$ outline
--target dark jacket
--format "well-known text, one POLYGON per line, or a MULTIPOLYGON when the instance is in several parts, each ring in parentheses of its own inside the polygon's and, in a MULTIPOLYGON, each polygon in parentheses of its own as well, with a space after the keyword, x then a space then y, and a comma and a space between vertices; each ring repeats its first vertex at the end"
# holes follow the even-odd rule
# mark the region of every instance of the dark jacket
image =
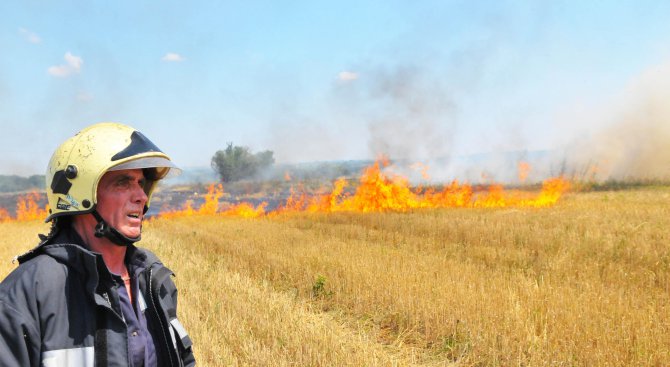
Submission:
MULTIPOLYGON (((112 367, 129 365, 127 327, 122 315, 114 281, 103 261, 102 256, 74 243, 72 236, 65 231, 44 241, 37 247, 19 258, 20 265, 0 285, 0 366, 105 366, 112 367)), ((129 245, 126 261, 141 265, 145 269, 139 277, 139 286, 143 307, 155 345, 158 358, 158 366, 195 366, 190 339, 176 317, 177 299, 177 290, 171 278, 172 272, 162 264, 154 254, 146 250, 129 245)))

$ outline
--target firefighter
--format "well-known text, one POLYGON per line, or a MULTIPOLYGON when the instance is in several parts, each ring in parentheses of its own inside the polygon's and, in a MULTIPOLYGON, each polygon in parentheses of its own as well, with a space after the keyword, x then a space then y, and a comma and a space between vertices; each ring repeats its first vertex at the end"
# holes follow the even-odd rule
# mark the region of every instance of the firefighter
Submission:
POLYGON ((177 317, 177 290, 171 278, 174 274, 150 251, 134 246, 141 237, 143 219, 158 181, 179 171, 170 158, 140 132, 128 126, 116 123, 100 123, 85 128, 57 148, 49 163, 46 174, 46 190, 50 210, 46 221, 52 223, 49 235, 40 235, 41 241, 37 247, 18 257, 19 265, 0 285, 0 366, 195 366, 191 340, 177 317))

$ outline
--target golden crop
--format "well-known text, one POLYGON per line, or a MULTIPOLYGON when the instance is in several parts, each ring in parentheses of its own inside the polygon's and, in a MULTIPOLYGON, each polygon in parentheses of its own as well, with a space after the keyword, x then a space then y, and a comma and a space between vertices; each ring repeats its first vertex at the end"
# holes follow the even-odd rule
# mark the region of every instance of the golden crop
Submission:
MULTIPOLYGON (((196 356, 201 366, 403 366, 407 365, 510 366, 664 366, 670 364, 670 190, 663 188, 638 191, 572 194, 550 209, 434 209, 400 213, 371 213, 295 214, 255 219, 243 219, 211 215, 156 219, 146 224, 143 246, 153 250, 177 275, 176 282, 180 289, 180 318, 194 340, 196 356)), ((1 223, 0 277, 12 270, 11 258, 37 243, 35 233, 47 231, 43 223, 1 223)))

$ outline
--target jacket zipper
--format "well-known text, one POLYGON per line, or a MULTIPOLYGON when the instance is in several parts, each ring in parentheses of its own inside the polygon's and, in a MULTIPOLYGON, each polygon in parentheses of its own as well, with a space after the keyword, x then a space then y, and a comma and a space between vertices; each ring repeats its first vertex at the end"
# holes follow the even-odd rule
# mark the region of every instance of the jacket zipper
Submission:
POLYGON ((107 302, 107 304, 114 315, 122 321, 123 321, 124 325, 126 324, 125 317, 124 319, 123 315, 119 315, 113 308, 107 292, 105 292, 104 294, 103 292, 103 297, 107 302))

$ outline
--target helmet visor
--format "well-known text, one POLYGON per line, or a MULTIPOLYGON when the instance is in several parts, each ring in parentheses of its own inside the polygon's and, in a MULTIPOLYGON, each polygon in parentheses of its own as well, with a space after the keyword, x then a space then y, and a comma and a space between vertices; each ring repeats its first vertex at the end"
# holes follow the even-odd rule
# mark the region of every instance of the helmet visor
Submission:
POLYGON ((168 177, 174 177, 180 175, 182 170, 168 159, 161 157, 146 157, 133 160, 112 167, 107 171, 115 171, 133 169, 148 169, 153 168, 152 172, 155 177, 151 177, 152 180, 159 180, 168 177))

